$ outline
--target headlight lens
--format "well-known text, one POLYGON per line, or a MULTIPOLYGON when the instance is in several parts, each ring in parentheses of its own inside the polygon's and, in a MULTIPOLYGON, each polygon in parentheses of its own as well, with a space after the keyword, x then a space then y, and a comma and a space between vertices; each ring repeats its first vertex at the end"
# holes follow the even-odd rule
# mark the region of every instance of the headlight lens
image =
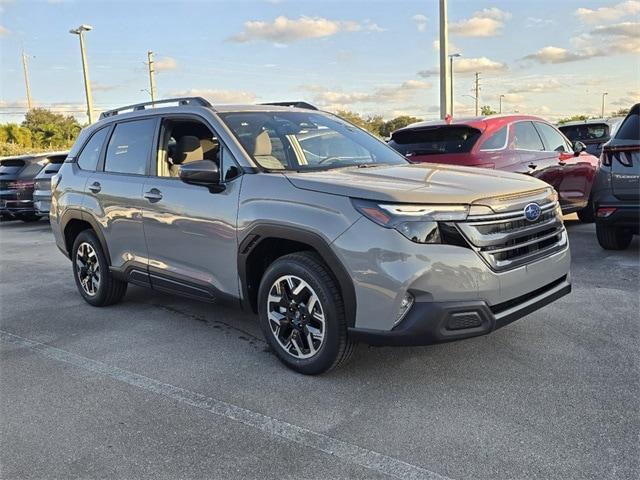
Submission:
POLYGON ((469 212, 469 207, 465 205, 423 205, 379 203, 365 200, 353 199, 354 207, 367 218, 386 228, 393 228, 410 240, 417 243, 440 243, 441 239, 438 225, 438 221, 453 221, 466 219, 469 212))

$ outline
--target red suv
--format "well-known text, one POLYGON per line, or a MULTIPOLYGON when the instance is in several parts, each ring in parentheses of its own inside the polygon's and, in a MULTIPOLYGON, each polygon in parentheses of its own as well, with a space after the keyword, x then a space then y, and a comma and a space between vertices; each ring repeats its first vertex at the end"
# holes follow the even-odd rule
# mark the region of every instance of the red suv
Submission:
POLYGON ((550 184, 557 190, 564 214, 576 212, 582 222, 592 222, 594 218, 590 194, 599 159, 587 153, 585 145, 580 142, 571 143, 558 129, 539 117, 524 115, 496 115, 467 119, 460 119, 447 122, 442 120, 416 123, 393 132, 388 144, 414 162, 427 162, 491 168, 532 175, 550 184))

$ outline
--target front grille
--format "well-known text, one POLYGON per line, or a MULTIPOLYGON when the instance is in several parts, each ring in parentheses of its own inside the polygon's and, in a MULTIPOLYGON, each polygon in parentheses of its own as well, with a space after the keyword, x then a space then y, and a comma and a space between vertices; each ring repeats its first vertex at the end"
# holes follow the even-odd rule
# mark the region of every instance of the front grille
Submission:
POLYGON ((6 190, 10 189, 10 184, 14 181, 0 180, 0 190, 6 190))
POLYGON ((499 214, 469 216, 465 222, 457 223, 459 229, 469 243, 493 270, 497 271, 508 270, 535 261, 565 248, 567 241, 566 233, 562 220, 562 215, 557 200, 541 205, 541 215, 534 223, 526 219, 522 209, 499 214))

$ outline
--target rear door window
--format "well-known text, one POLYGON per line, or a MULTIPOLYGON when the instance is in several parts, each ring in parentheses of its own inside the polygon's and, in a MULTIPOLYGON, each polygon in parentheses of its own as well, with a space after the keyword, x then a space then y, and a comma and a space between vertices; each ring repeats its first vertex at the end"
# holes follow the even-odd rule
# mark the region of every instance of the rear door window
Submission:
POLYGON ((480 131, 474 128, 463 126, 452 126, 444 125, 442 126, 430 127, 419 129, 415 129, 400 131, 395 133, 389 143, 389 145, 399 152, 405 155, 418 155, 441 154, 464 153, 469 153, 480 136, 480 131))
POLYGON ((104 170, 107 172, 142 175, 146 174, 149 157, 152 149, 155 132, 156 118, 147 118, 149 119, 138 120, 117 124, 112 135, 107 148, 104 170))
POLYGON ((518 122, 513 125, 514 137, 514 143, 515 149, 534 151, 544 151, 544 146, 541 139, 533 125, 533 123, 529 121, 521 121, 523 122, 518 122))
POLYGON ((640 140, 640 123, 639 118, 640 108, 634 108, 629 115, 624 121, 618 130, 615 136, 616 139, 631 140, 640 140))
POLYGON ((99 160, 101 151, 107 135, 109 128, 108 126, 96 132, 84 147, 78 158, 77 163, 82 170, 95 171, 99 160))
POLYGON ((540 122, 535 122, 535 126, 543 140, 545 151, 565 152, 569 152, 573 150, 560 132, 550 125, 540 122))

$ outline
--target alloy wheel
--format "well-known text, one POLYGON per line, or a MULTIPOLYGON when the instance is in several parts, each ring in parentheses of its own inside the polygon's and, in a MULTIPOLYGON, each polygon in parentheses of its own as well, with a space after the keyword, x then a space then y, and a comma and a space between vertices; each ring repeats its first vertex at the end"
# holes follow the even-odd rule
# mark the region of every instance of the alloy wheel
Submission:
POLYGON ((267 311, 270 329, 281 348, 294 358, 301 359, 307 359, 313 357, 321 348, 325 340, 325 331, 326 327, 324 311, 318 296, 311 286, 305 280, 293 275, 286 275, 278 278, 271 286, 267 300, 267 311))
POLYGON ((93 247, 88 242, 83 242, 78 246, 75 263, 77 275, 81 286, 85 293, 90 296, 96 295, 100 286, 101 272, 98 257, 93 247))

